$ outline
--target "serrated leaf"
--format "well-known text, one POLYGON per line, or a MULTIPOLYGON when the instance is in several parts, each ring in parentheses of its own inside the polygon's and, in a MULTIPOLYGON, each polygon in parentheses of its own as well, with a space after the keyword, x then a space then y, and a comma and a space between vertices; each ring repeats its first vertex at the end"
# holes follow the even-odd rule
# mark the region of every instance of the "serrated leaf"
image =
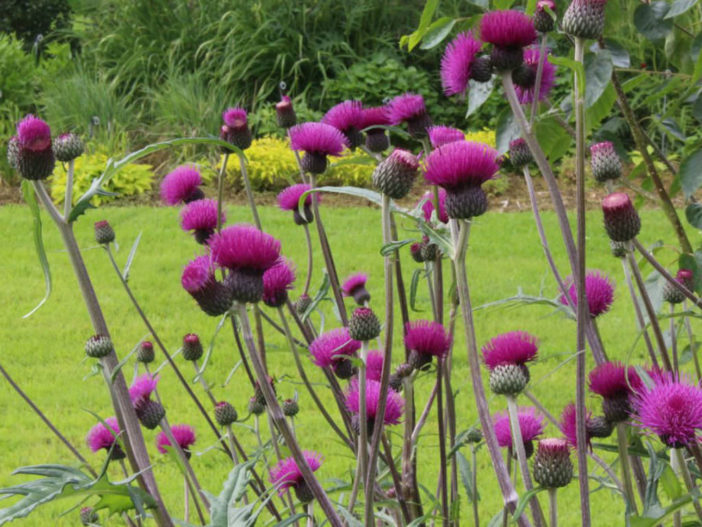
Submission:
POLYGON ((28 180, 23 179, 21 185, 21 189, 23 197, 29 208, 33 219, 33 237, 35 248, 44 277, 45 287, 45 292, 44 296, 36 306, 21 318, 27 318, 36 312, 49 298, 52 290, 52 281, 50 268, 43 241, 42 225, 40 211, 33 188, 28 180))
MULTIPOLYGON (((245 493, 250 477, 250 470, 256 462, 256 458, 251 458, 247 462, 236 465, 230 472, 219 495, 211 501, 211 527, 228 527, 232 525, 229 521, 229 513, 232 505, 239 501, 245 493)), ((253 502, 246 507, 251 507, 251 512, 257 503, 253 502)), ((244 517, 243 513, 239 512, 239 517, 244 517)))
POLYGON ((465 457, 459 450, 455 454, 457 461, 461 480, 467 495, 469 502, 479 501, 480 497, 477 488, 473 488, 473 477, 471 465, 465 457))
POLYGON ((468 106, 465 117, 467 118, 478 110, 489 98, 494 88, 494 78, 491 78, 489 81, 484 83, 475 81, 471 79, 469 82, 468 95, 468 106))
POLYGON ((420 49, 427 50, 434 48, 442 42, 449 34, 455 25, 457 20, 451 17, 442 17, 432 23, 427 30, 422 39, 420 49))

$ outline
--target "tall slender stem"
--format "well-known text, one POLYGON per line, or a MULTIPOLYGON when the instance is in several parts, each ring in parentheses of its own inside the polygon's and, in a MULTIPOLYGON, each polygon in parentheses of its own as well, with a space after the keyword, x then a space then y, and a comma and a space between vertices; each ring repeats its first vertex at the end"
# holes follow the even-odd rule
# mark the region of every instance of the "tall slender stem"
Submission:
POLYGON ((305 234, 307 251, 307 267, 305 285, 304 284, 303 294, 308 295, 312 277, 313 269, 313 251, 309 229, 307 222, 303 226, 305 234))
POLYGON ((439 434, 439 447, 440 461, 439 474, 441 494, 442 520, 442 526, 448 527, 449 523, 449 502, 447 480, 446 436, 444 417, 442 370, 443 370, 443 359, 439 358, 437 365, 437 410, 439 434))
POLYGON ((64 203, 64 215, 63 213, 64 220, 68 221, 72 207, 72 198, 73 184, 75 164, 75 160, 73 159, 68 162, 67 176, 64 203))
MULTIPOLYGON (((512 446, 516 453, 520 471, 522 475, 523 484, 527 492, 533 490, 533 485, 530 474, 522 435, 519 422, 517 402, 514 396, 509 395, 506 397, 512 438, 512 446)), ((545 525, 545 518, 541 509, 540 504, 536 496, 533 496, 530 501, 530 506, 535 526, 541 526, 545 525)))
POLYGON ((675 312, 675 305, 670 303, 670 311, 671 317, 669 323, 669 328, 671 345, 671 349, 673 368, 673 372, 679 373, 679 366, 677 344, 677 335, 676 324, 674 316, 675 312))
POLYGON ((368 341, 362 341, 359 370, 358 374, 359 378, 359 412, 358 421, 359 425, 358 446, 358 461, 360 469, 358 473, 363 482, 367 482, 368 462, 368 421, 366 401, 366 386, 367 382, 366 371, 366 364, 368 349, 368 341))
POLYGON ((256 227, 260 230, 262 230, 261 223, 258 213, 250 181, 248 175, 245 158, 242 154, 239 154, 240 169, 245 188, 245 190, 254 221, 256 227))
MULTIPOLYGON (((674 450, 687 490, 692 491, 697 488, 691 476, 685 457, 685 448, 674 448, 674 450)), ((702 507, 697 499, 693 498, 693 506, 699 518, 702 520, 702 507)))
POLYGON ((476 447, 475 443, 471 443, 471 452, 472 474, 472 483, 473 495, 471 498, 472 509, 473 515, 473 521, 474 527, 479 527, 480 523, 477 495, 477 471, 478 467, 477 462, 477 456, 476 447))
POLYGON ((631 510, 634 514, 638 514, 637 510, 637 506, 633 489, 629 456, 628 450, 627 431, 627 426, 623 423, 617 423, 617 434, 619 454, 622 474, 622 479, 624 486, 625 497, 631 510))
POLYGON ((541 37, 539 53, 539 58, 534 86, 533 99, 531 105, 529 121, 529 125, 533 126, 534 121, 539 102, 541 85, 543 75, 544 65, 546 58, 546 51, 547 35, 545 32, 541 37))
POLYGON ((218 189, 217 193, 218 197, 217 202, 217 226, 216 230, 219 232, 221 229, 221 225, 223 202, 223 196, 224 182, 226 174, 227 165, 230 154, 228 151, 223 154, 222 159, 220 170, 218 176, 218 189))
MULTIPOLYGON (((684 323, 688 335, 689 343, 689 347, 693 360, 698 382, 702 377, 702 372, 700 366, 697 350, 695 344, 695 338, 692 329, 689 317, 684 316, 684 323)), ((687 311, 688 308, 686 299, 682 303, 683 311, 687 311)))
POLYGON ((548 488, 549 499, 550 521, 550 527, 557 527, 558 521, 557 496, 557 488, 548 488))
MULTIPOLYGON (((458 225, 456 220, 451 219, 450 224, 456 253, 454 264, 460 305, 463 318, 473 392, 485 440, 503 497, 504 504, 510 513, 514 512, 518 500, 518 496, 501 455, 495 434, 482 381, 471 304, 465 264, 470 223, 462 221, 458 225)), ((523 514, 517 521, 518 525, 526 526, 530 524, 523 514)))

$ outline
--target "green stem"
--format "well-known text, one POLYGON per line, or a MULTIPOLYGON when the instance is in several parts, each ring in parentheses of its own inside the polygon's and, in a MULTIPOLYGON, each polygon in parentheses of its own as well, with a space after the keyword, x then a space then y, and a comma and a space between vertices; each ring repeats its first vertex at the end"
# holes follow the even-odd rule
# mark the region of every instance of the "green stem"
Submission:
POLYGON ((624 485, 624 489, 625 497, 629 505, 630 509, 634 514, 638 514, 636 502, 632 483, 631 470, 628 450, 627 431, 625 423, 617 423, 617 437, 622 476, 622 481, 624 485))
POLYGON ((313 251, 309 229, 307 222, 303 226, 305 234, 307 250, 307 271, 303 294, 308 295, 312 277, 313 269, 313 251))
POLYGON ((223 154, 222 158, 222 162, 218 176, 218 189, 217 193, 218 197, 217 202, 217 225, 216 229, 218 233, 221 229, 221 225, 223 202, 223 191, 227 165, 230 154, 228 151, 223 154))
POLYGON ((437 410, 439 434, 439 445, 440 463, 439 472, 442 514, 442 523, 443 527, 448 527, 449 523, 449 504, 447 478, 446 438, 446 433, 444 420, 443 401, 443 392, 442 371, 443 359, 439 358, 437 366, 437 379, 436 383, 437 389, 437 410))
POLYGON ((550 521, 550 527, 557 527, 558 521, 557 496, 557 488, 548 488, 549 499, 550 521))
MULTIPOLYGON (((684 454, 684 448, 675 448, 674 450, 687 490, 691 492, 697 488, 691 476, 684 454)), ((699 519, 702 520, 702 508, 697 498, 693 498, 692 502, 699 519)))
POLYGON ((642 332, 643 338, 648 350, 650 358, 654 367, 658 367, 658 363, 653 346, 648 333, 645 322, 631 277, 631 274, 626 259, 622 258, 621 261, 623 270, 634 308, 638 330, 642 332))
POLYGON ((366 392, 367 379, 366 374, 366 361, 369 348, 368 341, 362 341, 360 356, 360 363, 358 375, 359 377, 359 412, 358 421, 359 425, 358 446, 358 462, 360 469, 358 472, 363 482, 367 482, 368 462, 368 426, 366 392))
POLYGON ((66 185, 64 203, 64 213, 63 217, 67 222, 72 208, 72 198, 73 184, 75 164, 75 160, 71 159, 68 163, 66 185))
POLYGON ((473 515, 473 521, 474 527, 479 527, 480 523, 479 514, 477 495, 477 471, 478 467, 477 462, 477 456, 476 447, 475 443, 471 443, 471 452, 472 474, 472 483, 473 495, 471 498, 472 509, 473 515))
MULTIPOLYGON (((702 377, 702 372, 700 366, 698 355, 695 345, 695 338, 692 329, 689 317, 684 316, 684 323, 688 334, 689 344, 689 348, 692 355, 696 373, 698 382, 702 377)), ((687 311, 688 307, 687 304, 687 300, 684 300, 682 306, 684 311, 687 311)))

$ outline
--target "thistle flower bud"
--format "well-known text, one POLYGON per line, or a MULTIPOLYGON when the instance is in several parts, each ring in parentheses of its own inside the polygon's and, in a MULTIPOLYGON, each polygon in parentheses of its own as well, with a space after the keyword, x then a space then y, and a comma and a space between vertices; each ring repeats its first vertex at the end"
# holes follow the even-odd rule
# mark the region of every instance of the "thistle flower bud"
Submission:
POLYGON ((553 30, 555 26, 555 21, 550 11, 555 14, 556 6, 554 0, 539 0, 537 3, 536 9, 533 20, 535 29, 539 32, 543 34, 547 33, 553 30))
POLYGON ((562 26, 565 33, 571 36, 586 39, 597 39, 601 37, 603 32, 605 21, 605 10, 606 0, 574 0, 563 15, 562 26))
POLYGON ((291 98, 287 95, 283 95, 280 102, 276 103, 275 107, 276 113, 276 119, 279 126, 286 129, 290 128, 296 124, 297 118, 291 98))
POLYGON ((605 438, 611 436, 613 429, 613 423, 603 416, 594 416, 587 420, 586 425, 586 433, 588 437, 592 437, 605 438))
POLYGON ((228 402, 224 401, 219 401, 215 406, 214 413, 215 419, 220 426, 227 426, 237 421, 238 415, 234 407, 228 402))
POLYGON ((566 440, 557 438, 547 438, 539 441, 534 459, 533 470, 533 475, 535 480, 540 486, 552 489, 566 486, 573 478, 574 467, 570 459, 570 453, 568 444, 566 440))
POLYGON ((483 440, 483 435, 481 430, 477 427, 472 427, 467 431, 466 438, 467 443, 478 443, 483 440))
POLYGON ((192 361, 196 361, 200 359, 203 354, 203 348, 200 340, 198 335, 190 333, 191 334, 186 334, 183 338, 182 353, 185 360, 192 361))
POLYGON ((107 245, 115 240, 115 233, 113 229, 107 220, 103 220, 95 222, 94 226, 95 236, 96 242, 102 245, 107 245))
POLYGON ((380 321, 370 308, 362 307, 358 307, 353 313, 348 326, 350 338, 359 341, 369 341, 380 335, 381 327, 380 321))
POLYGON ((636 237, 640 231, 641 227, 641 220, 628 195, 624 193, 613 193, 602 199, 602 207, 604 218, 604 223, 607 233, 611 240, 619 242, 626 242, 630 241, 636 237))
POLYGON ((113 351, 113 345, 111 340, 108 336, 102 335, 94 335, 88 339, 85 345, 85 351, 87 356, 94 358, 100 358, 104 357, 113 351))
POLYGON ((292 417, 296 416, 299 412, 299 406, 296 400, 290 399, 286 399, 283 403, 282 408, 283 414, 288 417, 292 417))
POLYGON ((389 377, 389 387, 396 392, 400 392, 402 389, 402 378, 396 373, 391 373, 389 377))
POLYGON ((495 394, 508 395, 516 395, 522 392, 529 382, 530 376, 527 365, 505 364, 496 367, 490 371, 489 384, 491 389, 495 394))
MULTIPOLYGON (((677 304, 681 303, 686 299, 685 295, 670 283, 666 280, 663 290, 663 300, 671 304, 677 304)), ((694 288, 694 280, 692 271, 685 269, 680 269, 677 273, 675 278, 677 282, 685 286, 688 290, 692 291, 694 288)))
MULTIPOLYGON (((259 381, 256 381, 254 388, 254 396, 258 403, 265 406, 267 403, 260 385, 259 381)), ((270 375, 267 379, 267 381, 274 394, 276 394, 275 381, 270 375)))
POLYGON ((414 261, 418 263, 423 263, 425 260, 423 254, 423 242, 415 242, 410 245, 410 253, 414 261))
POLYGON ((46 122, 32 115, 28 115, 17 124, 17 131, 16 140, 11 139, 8 148, 8 159, 11 165, 15 167, 24 179, 33 180, 42 180, 47 178, 53 171, 55 164, 55 159, 52 147, 50 128, 46 122))
POLYGON ((153 362, 155 355, 153 346, 152 342, 148 341, 141 342, 137 351, 137 361, 146 364, 153 362))
POLYGON ((394 199, 400 199, 406 196, 409 192, 416 177, 419 166, 417 158, 410 152, 400 149, 395 149, 390 156, 378 164, 373 173, 373 183, 375 187, 388 196, 394 199))
POLYGON ((84 151, 84 144, 78 135, 71 133, 66 133, 58 136, 54 141, 52 147, 56 159, 62 162, 68 162, 73 160, 82 155, 84 151))
POLYGON ((533 162, 533 156, 526 142, 522 137, 509 142, 509 157, 513 166, 517 168, 521 168, 533 162))
POLYGON ((310 296, 306 294, 302 294, 295 302, 294 306, 297 313, 300 315, 304 314, 313 301, 310 296))
POLYGON ((622 176, 622 166, 621 161, 611 142, 602 142, 590 146, 591 156, 591 167, 593 175, 596 181, 603 183, 609 180, 615 180, 622 176))
POLYGON ((84 507, 80 509, 80 518, 82 525, 86 526, 95 525, 99 524, 99 514, 95 511, 93 507, 84 507))
POLYGON ((471 79, 477 82, 485 83, 491 80, 493 72, 493 67, 492 62, 489 56, 485 55, 476 58, 471 67, 471 79))
POLYGON ((256 397, 252 397, 248 404, 248 411, 255 416, 259 416, 265 412, 265 405, 259 402, 256 397))
POLYGON ((251 132, 248 126, 248 118, 247 113, 243 108, 228 108, 223 112, 222 117, 224 124, 221 128, 220 133, 220 138, 243 150, 249 148, 252 142, 252 137, 251 132))
POLYGON ((148 429, 151 430, 155 429, 159 424, 166 414, 164 407, 158 402, 150 399, 142 399, 135 406, 135 410, 138 418, 142 425, 148 429))

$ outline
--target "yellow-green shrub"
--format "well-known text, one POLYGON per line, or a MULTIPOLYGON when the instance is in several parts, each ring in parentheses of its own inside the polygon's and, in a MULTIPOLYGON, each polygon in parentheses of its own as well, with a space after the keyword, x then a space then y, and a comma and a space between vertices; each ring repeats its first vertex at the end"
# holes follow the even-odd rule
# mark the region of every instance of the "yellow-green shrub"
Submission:
MULTIPOLYGON (((105 185, 105 190, 115 193, 120 197, 131 196, 143 193, 151 189, 154 174, 151 166, 144 164, 129 164, 116 173, 112 179, 105 185)), ((87 152, 75 160, 75 166, 72 198, 74 203, 90 186, 93 180, 102 174, 107 164, 109 157, 105 152, 99 150, 91 153, 87 152)), ((52 198, 56 203, 64 202, 67 173, 67 163, 65 167, 58 163, 50 180, 51 187, 50 191, 52 198)), ((97 195, 91 201, 95 205, 115 199, 114 197, 97 195)))
POLYGON ((470 141, 483 143, 488 145, 494 148, 496 147, 496 134, 494 130, 484 129, 484 130, 466 133, 465 136, 466 140, 470 141))

